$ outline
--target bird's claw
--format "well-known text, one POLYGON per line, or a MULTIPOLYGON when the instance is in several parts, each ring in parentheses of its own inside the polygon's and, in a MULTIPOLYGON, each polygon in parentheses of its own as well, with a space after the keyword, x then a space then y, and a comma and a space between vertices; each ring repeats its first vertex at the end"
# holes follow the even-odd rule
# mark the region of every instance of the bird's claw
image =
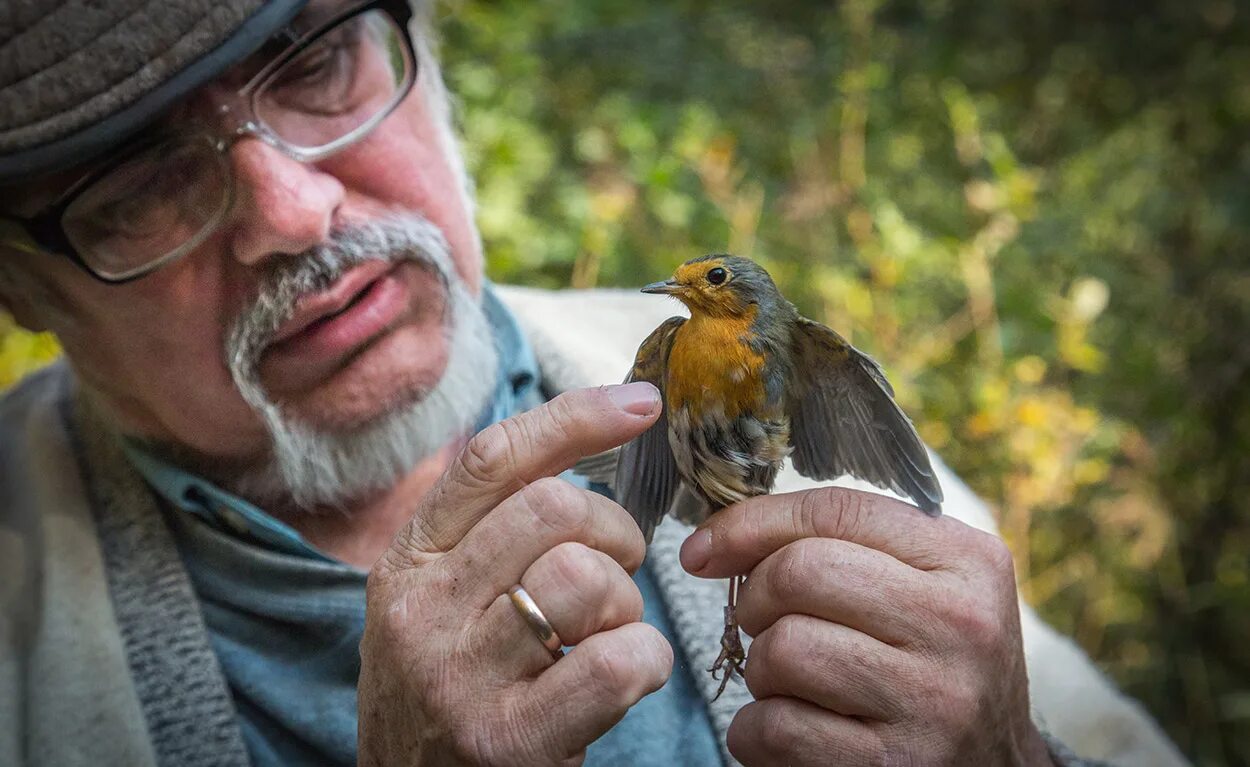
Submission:
POLYGON ((708 670, 716 680, 718 671, 724 674, 719 678, 720 684, 713 700, 718 699, 725 689, 730 681, 735 675, 740 678, 744 678, 746 654, 741 641, 735 608, 727 606, 725 610, 725 623, 724 632, 721 639, 721 651, 714 663, 708 670))

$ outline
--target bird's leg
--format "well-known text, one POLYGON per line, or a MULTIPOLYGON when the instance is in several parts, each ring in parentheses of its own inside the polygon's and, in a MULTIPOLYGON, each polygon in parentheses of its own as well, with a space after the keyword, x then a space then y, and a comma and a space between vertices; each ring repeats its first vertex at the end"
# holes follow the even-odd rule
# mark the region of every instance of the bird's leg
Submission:
POLYGON ((742 580, 741 575, 730 578, 727 603, 724 609, 724 632, 721 639, 721 652, 709 671, 715 680, 718 671, 723 673, 718 690, 713 700, 717 699, 735 674, 742 678, 744 672, 745 652, 741 641, 736 613, 737 593, 742 580))

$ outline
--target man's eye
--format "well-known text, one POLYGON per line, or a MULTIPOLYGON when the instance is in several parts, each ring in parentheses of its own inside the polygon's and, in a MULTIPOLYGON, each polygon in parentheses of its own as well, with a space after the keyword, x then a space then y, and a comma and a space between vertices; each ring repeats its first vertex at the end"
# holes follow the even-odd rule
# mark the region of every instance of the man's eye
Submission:
POLYGON ((154 190, 139 192, 101 206, 93 216, 96 227, 102 232, 107 232, 114 236, 144 236, 161 227, 168 224, 171 212, 176 206, 170 204, 162 191, 154 190))
POLYGON ((355 107, 353 101, 356 97, 357 40, 355 36, 336 35, 334 40, 321 42, 291 62, 265 91, 264 98, 273 108, 308 115, 338 115, 349 111, 355 107))
POLYGON ((281 76, 274 84, 278 88, 307 88, 319 86, 332 81, 346 69, 345 65, 348 54, 346 46, 339 44, 319 44, 308 52, 300 56, 283 70, 281 76))
POLYGON ((318 40, 283 66, 265 88, 265 99, 276 107, 311 114, 334 114, 349 109, 360 51, 369 30, 361 18, 348 22, 318 40))
POLYGON ((115 236, 142 236, 169 224, 175 218, 178 205, 175 201, 185 196, 186 184, 200 182, 202 172, 187 158, 172 155, 167 157, 168 167, 160 170, 152 166, 127 175, 124 193, 101 199, 91 214, 91 218, 99 229, 115 236))

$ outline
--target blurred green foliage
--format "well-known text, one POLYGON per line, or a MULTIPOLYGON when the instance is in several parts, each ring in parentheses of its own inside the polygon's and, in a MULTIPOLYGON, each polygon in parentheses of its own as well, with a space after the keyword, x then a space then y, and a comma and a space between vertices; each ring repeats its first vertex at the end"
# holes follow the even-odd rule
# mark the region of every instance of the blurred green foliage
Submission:
MULTIPOLYGON (((722 249, 750 255, 767 264, 789 298, 881 359, 925 438, 994 507, 1015 554, 1023 593, 1051 623, 1074 637, 1131 694, 1141 699, 1190 757, 1205 765, 1250 764, 1250 496, 1250 77, 1250 11, 1228 0, 962 2, 955 0, 802 2, 452 0, 441 11, 446 77, 459 99, 467 157, 478 186, 479 218, 495 280, 550 286, 636 285, 661 278, 689 256, 722 249)), ((53 342, 0 327, 0 387, 55 352, 53 342)))

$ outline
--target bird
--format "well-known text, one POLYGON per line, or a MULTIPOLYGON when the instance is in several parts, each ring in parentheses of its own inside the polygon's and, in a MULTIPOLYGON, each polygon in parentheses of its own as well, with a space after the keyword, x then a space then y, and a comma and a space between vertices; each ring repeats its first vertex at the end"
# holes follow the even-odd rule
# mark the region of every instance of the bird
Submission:
MULTIPOLYGON (((827 326, 802 316, 782 295, 768 272, 751 258, 721 253, 692 258, 678 267, 670 279, 644 286, 641 292, 671 296, 687 306, 690 317, 673 316, 659 325, 641 344, 625 382, 647 381, 659 388, 663 402, 659 419, 638 437, 618 448, 610 464, 615 468, 609 480, 618 503, 632 515, 649 544, 656 526, 667 513, 695 526, 725 507, 770 492, 787 457, 800 474, 822 481, 847 474, 906 497, 929 516, 940 516, 943 494, 923 442, 899 405, 880 365, 827 326)), ((744 674, 745 655, 735 613, 740 577, 730 579, 720 654, 708 672, 720 679, 718 698, 731 678, 744 674)))

